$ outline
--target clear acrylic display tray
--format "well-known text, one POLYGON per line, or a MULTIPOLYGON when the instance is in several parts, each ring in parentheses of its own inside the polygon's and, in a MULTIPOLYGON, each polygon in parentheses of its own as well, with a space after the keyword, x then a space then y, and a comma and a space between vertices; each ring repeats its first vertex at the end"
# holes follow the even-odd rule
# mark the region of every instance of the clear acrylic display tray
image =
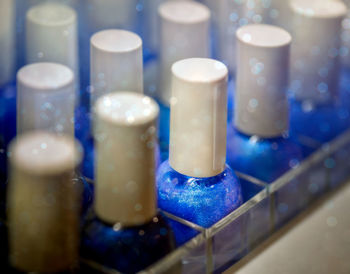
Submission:
MULTIPOLYGON (((164 213, 172 223, 179 223, 197 232, 195 237, 153 265, 140 273, 220 273, 235 264, 255 247, 299 212, 304 209, 320 196, 344 183, 350 176, 350 162, 348 158, 350 154, 350 129, 330 142, 322 145, 304 136, 300 136, 300 142, 305 146, 315 151, 296 167, 290 170, 272 183, 268 184, 244 174, 237 173, 241 180, 244 202, 240 207, 211 227, 206 229, 170 214, 164 213)), ((114 270, 101 267, 96 263, 83 260, 83 263, 102 273, 119 273, 114 270)))

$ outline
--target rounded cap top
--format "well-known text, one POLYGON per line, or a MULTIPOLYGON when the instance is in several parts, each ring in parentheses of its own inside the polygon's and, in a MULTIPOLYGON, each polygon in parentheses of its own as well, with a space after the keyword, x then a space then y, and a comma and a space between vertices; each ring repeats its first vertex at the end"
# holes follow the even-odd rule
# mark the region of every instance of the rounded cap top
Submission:
POLYGON ((207 83, 218 82, 223 80, 227 77, 228 71, 227 67, 222 63, 216 60, 207 58, 190 58, 188 59, 180 60, 173 64, 172 68, 172 72, 174 76, 179 78, 184 81, 188 82, 197 83, 207 83))
POLYGON ((91 37, 91 45, 98 49, 102 51, 119 53, 120 52, 128 52, 136 50, 142 47, 142 41, 140 37, 136 34, 132 32, 123 30, 115 29, 111 29, 109 30, 105 30, 98 32, 91 37))
POLYGON ((142 124, 148 123, 152 121, 157 117, 159 112, 159 108, 157 104, 154 100, 149 97, 137 93, 131 92, 118 92, 106 95, 102 97, 97 101, 95 110, 99 117, 116 125, 123 126, 136 126, 142 124))
POLYGON ((289 2, 291 8, 294 12, 307 17, 322 18, 329 18, 340 17, 345 16, 347 12, 347 8, 345 4, 341 1, 327 0, 293 0, 289 2))
POLYGON ((60 136, 42 131, 35 131, 18 137, 11 145, 11 155, 10 159, 12 164, 13 164, 19 169, 24 170, 29 173, 39 175, 50 175, 63 173, 74 169, 78 165, 80 164, 82 156, 80 145, 72 138, 67 136, 60 136))
POLYGON ((171 21, 175 23, 186 24, 194 24, 202 22, 209 20, 210 16, 210 11, 205 5, 192 1, 169 1, 160 5, 158 11, 161 17, 167 20, 171 21))
POLYGON ((237 30, 236 35, 238 39, 242 42, 252 46, 261 47, 280 47, 291 44, 292 38, 288 32, 281 28, 270 25, 256 24, 247 25, 242 27, 237 30))
POLYGON ((45 3, 33 7, 28 11, 27 15, 27 19, 37 24, 48 26, 60 26, 69 24, 73 23, 76 19, 76 15, 75 11, 71 8, 65 5, 57 3, 45 3))
POLYGON ((17 81, 21 84, 29 88, 39 90, 54 90, 63 88, 74 83, 74 75, 73 71, 69 68, 63 65, 54 63, 35 63, 26 66, 19 70, 17 77, 17 81))

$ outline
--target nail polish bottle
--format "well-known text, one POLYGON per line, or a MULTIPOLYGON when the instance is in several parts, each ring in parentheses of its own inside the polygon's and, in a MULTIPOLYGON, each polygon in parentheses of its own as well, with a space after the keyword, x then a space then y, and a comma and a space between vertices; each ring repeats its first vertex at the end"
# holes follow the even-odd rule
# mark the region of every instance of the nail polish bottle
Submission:
POLYGON ((168 159, 169 143, 170 111, 171 93, 171 67, 174 62, 187 58, 195 57, 206 58, 210 56, 209 34, 210 16, 210 12, 208 8, 202 4, 192 1, 169 1, 162 3, 159 7, 158 12, 160 19, 160 38, 159 42, 160 46, 159 67, 159 87, 157 96, 160 106, 160 127, 159 136, 162 155, 162 160, 168 159))
MULTIPOLYGON (((138 93, 143 93, 143 72, 142 49, 142 39, 136 34, 128 31, 117 29, 110 29, 95 33, 91 38, 90 80, 91 84, 90 102, 91 110, 93 114, 93 108, 98 98, 108 93, 118 91, 122 91, 126 90, 138 93)), ((89 132, 85 133, 86 138, 82 141, 83 143, 85 154, 83 165, 83 175, 90 181, 94 181, 94 148, 93 139, 91 131, 91 126, 88 126, 89 132)), ((91 120, 85 123, 91 124, 91 120)))
POLYGON ((80 163, 81 157, 77 144, 72 137, 57 135, 41 131, 23 134, 15 140, 11 147, 10 159, 10 176, 7 205, 8 209, 9 247, 9 262, 12 269, 9 273, 70 273, 79 265, 79 231, 81 196, 81 184, 71 184, 76 169, 80 163))
MULTIPOLYGON (((226 132, 227 110, 227 82, 228 70, 224 64, 216 60, 203 58, 191 58, 176 62, 172 67, 172 89, 169 160, 162 163, 157 172, 158 206, 165 211, 194 223, 203 227, 208 228, 241 205, 242 199, 240 183, 231 168, 226 163, 226 132)), ((174 233, 183 233, 182 238, 191 237, 183 232, 174 231, 174 233)))
POLYGON ((310 1, 294 0, 289 3, 292 11, 292 27, 293 41, 291 51, 291 87, 292 99, 291 124, 291 135, 305 135, 321 142, 325 142, 329 141, 348 127, 350 121, 348 113, 344 112, 345 109, 339 99, 339 86, 340 59, 339 57, 341 45, 340 37, 342 20, 348 12, 344 2, 327 0, 323 1, 310 1))
MULTIPOLYGON (((10 0, 5 0, 0 2, 0 49, 1 47, 0 56, 0 132, 0 188, 4 185, 7 179, 7 150, 9 143, 16 133, 16 103, 15 76, 15 58, 16 54, 15 49, 15 8, 14 1, 10 0)), ((3 191, 0 189, 0 195, 3 195, 3 191)))
MULTIPOLYGON (((54 63, 35 63, 26 66, 19 70, 17 74, 17 135, 23 134, 29 131, 40 130, 45 130, 60 135, 65 135, 74 136, 74 127, 75 89, 74 75, 72 70, 63 65, 54 63)), ((80 182, 84 187, 84 211, 89 205, 92 201, 92 193, 91 186, 82 178, 75 178, 75 182, 80 182)))
POLYGON ((288 32, 278 27, 268 25, 256 24, 239 28, 236 34, 237 38, 237 75, 234 121, 228 125, 227 150, 227 161, 233 169, 266 182, 272 182, 289 169, 297 165, 302 158, 302 152, 298 145, 286 136, 289 124, 289 107, 287 97, 290 45, 292 38, 288 32))
POLYGON ((135 273, 145 268, 160 259, 174 248, 174 240, 171 230, 161 215, 157 213, 155 181, 155 164, 156 124, 158 118, 159 108, 153 99, 134 92, 116 92, 101 97, 97 102, 94 109, 94 134, 96 150, 96 177, 94 211, 86 220, 83 233, 81 252, 84 258, 93 260, 100 264, 117 270, 123 273, 135 273))

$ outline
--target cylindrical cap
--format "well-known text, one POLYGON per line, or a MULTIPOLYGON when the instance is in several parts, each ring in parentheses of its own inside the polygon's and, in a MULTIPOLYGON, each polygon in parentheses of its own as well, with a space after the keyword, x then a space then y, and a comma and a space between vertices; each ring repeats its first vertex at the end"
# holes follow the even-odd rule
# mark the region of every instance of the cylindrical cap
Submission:
POLYGON ((327 0, 292 0, 290 3, 293 14, 293 39, 291 55, 291 90, 298 101, 308 101, 314 104, 325 103, 329 102, 337 95, 338 83, 340 39, 341 23, 347 11, 345 4, 341 1, 327 0))
POLYGON ((143 93, 143 71, 142 48, 142 40, 137 34, 123 30, 112 29, 110 30, 104 30, 93 35, 91 39, 91 85, 93 89, 91 96, 91 106, 94 106, 98 98, 110 92, 127 90, 134 92, 143 93))
POLYGON ((228 70, 224 64, 216 60, 203 58, 192 58, 176 62, 172 67, 173 78, 172 85, 170 139, 170 144, 169 161, 172 168, 182 174, 193 177, 209 177, 216 176, 225 170, 226 149, 226 132, 227 110, 227 86, 228 70))
POLYGON ((288 32, 278 27, 267 25, 255 24, 242 27, 237 31, 237 58, 238 56, 237 68, 234 116, 234 123, 236 128, 247 135, 256 135, 262 137, 274 137, 282 135, 288 128, 289 117, 288 112, 287 90, 288 84, 289 64, 291 36, 288 32))
POLYGON ((36 63, 23 67, 17 74, 17 134, 21 134, 27 131, 40 129, 61 134, 64 133, 74 136, 74 110, 75 100, 74 77, 72 70, 65 66, 60 64, 50 63, 36 63))
POLYGON ((160 46, 160 65, 161 81, 159 98, 166 104, 170 105, 171 89, 171 80, 172 76, 171 71, 171 67, 174 62, 187 58, 198 57, 209 57, 210 51, 209 42, 209 34, 210 12, 208 8, 202 4, 192 1, 168 1, 162 4, 161 4, 158 11, 161 19, 160 46))
POLYGON ((0 3, 0 65, 0 86, 7 83, 12 80, 14 76, 15 54, 15 1, 11 0, 1 0, 0 3))
POLYGON ((132 30, 135 28, 135 23, 137 19, 138 8, 137 1, 139 0, 88 0, 84 4, 87 8, 87 13, 89 28, 92 32, 100 31, 104 29, 119 28, 123 29, 132 30))
POLYGON ((156 123, 159 111, 157 103, 152 98, 131 92, 119 92, 106 95, 98 100, 95 107, 95 113, 96 121, 95 126, 96 166, 96 200, 95 207, 96 213, 103 221, 113 224, 118 223, 124 226, 133 226, 143 224, 147 222, 156 215, 155 166, 156 123))
POLYGON ((72 181, 75 168, 80 164, 81 155, 79 146, 72 137, 59 136, 39 131, 19 136, 11 146, 10 167, 10 177, 7 203, 8 207, 9 237, 10 259, 11 265, 17 269, 26 272, 50 273, 68 270, 78 262, 79 232, 81 193, 81 188, 72 181))
MULTIPOLYGON (((213 13, 213 20, 215 31, 215 39, 214 44, 216 44, 216 54, 218 58, 228 66, 230 73, 235 73, 236 69, 236 38, 235 34, 238 28, 247 24, 262 23, 267 21, 270 6, 268 1, 255 0, 242 0, 238 1, 230 0, 205 0, 204 2, 208 5, 213 13)), ((287 1, 285 0, 277 0, 280 1, 287 1)))
POLYGON ((67 66, 73 70, 76 76, 77 82, 79 78, 77 38, 77 16, 75 11, 70 7, 66 5, 57 3, 44 3, 33 7, 27 12, 26 21, 26 55, 27 63, 44 62, 50 62, 62 64, 67 66))

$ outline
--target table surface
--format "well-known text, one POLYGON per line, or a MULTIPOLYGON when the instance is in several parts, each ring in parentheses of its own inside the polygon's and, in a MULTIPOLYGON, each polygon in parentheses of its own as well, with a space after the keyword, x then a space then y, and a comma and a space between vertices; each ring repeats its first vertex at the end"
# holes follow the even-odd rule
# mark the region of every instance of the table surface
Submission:
POLYGON ((224 273, 255 274, 297 274, 350 273, 350 181, 338 190, 324 197, 294 219, 257 248, 237 264, 224 273))

